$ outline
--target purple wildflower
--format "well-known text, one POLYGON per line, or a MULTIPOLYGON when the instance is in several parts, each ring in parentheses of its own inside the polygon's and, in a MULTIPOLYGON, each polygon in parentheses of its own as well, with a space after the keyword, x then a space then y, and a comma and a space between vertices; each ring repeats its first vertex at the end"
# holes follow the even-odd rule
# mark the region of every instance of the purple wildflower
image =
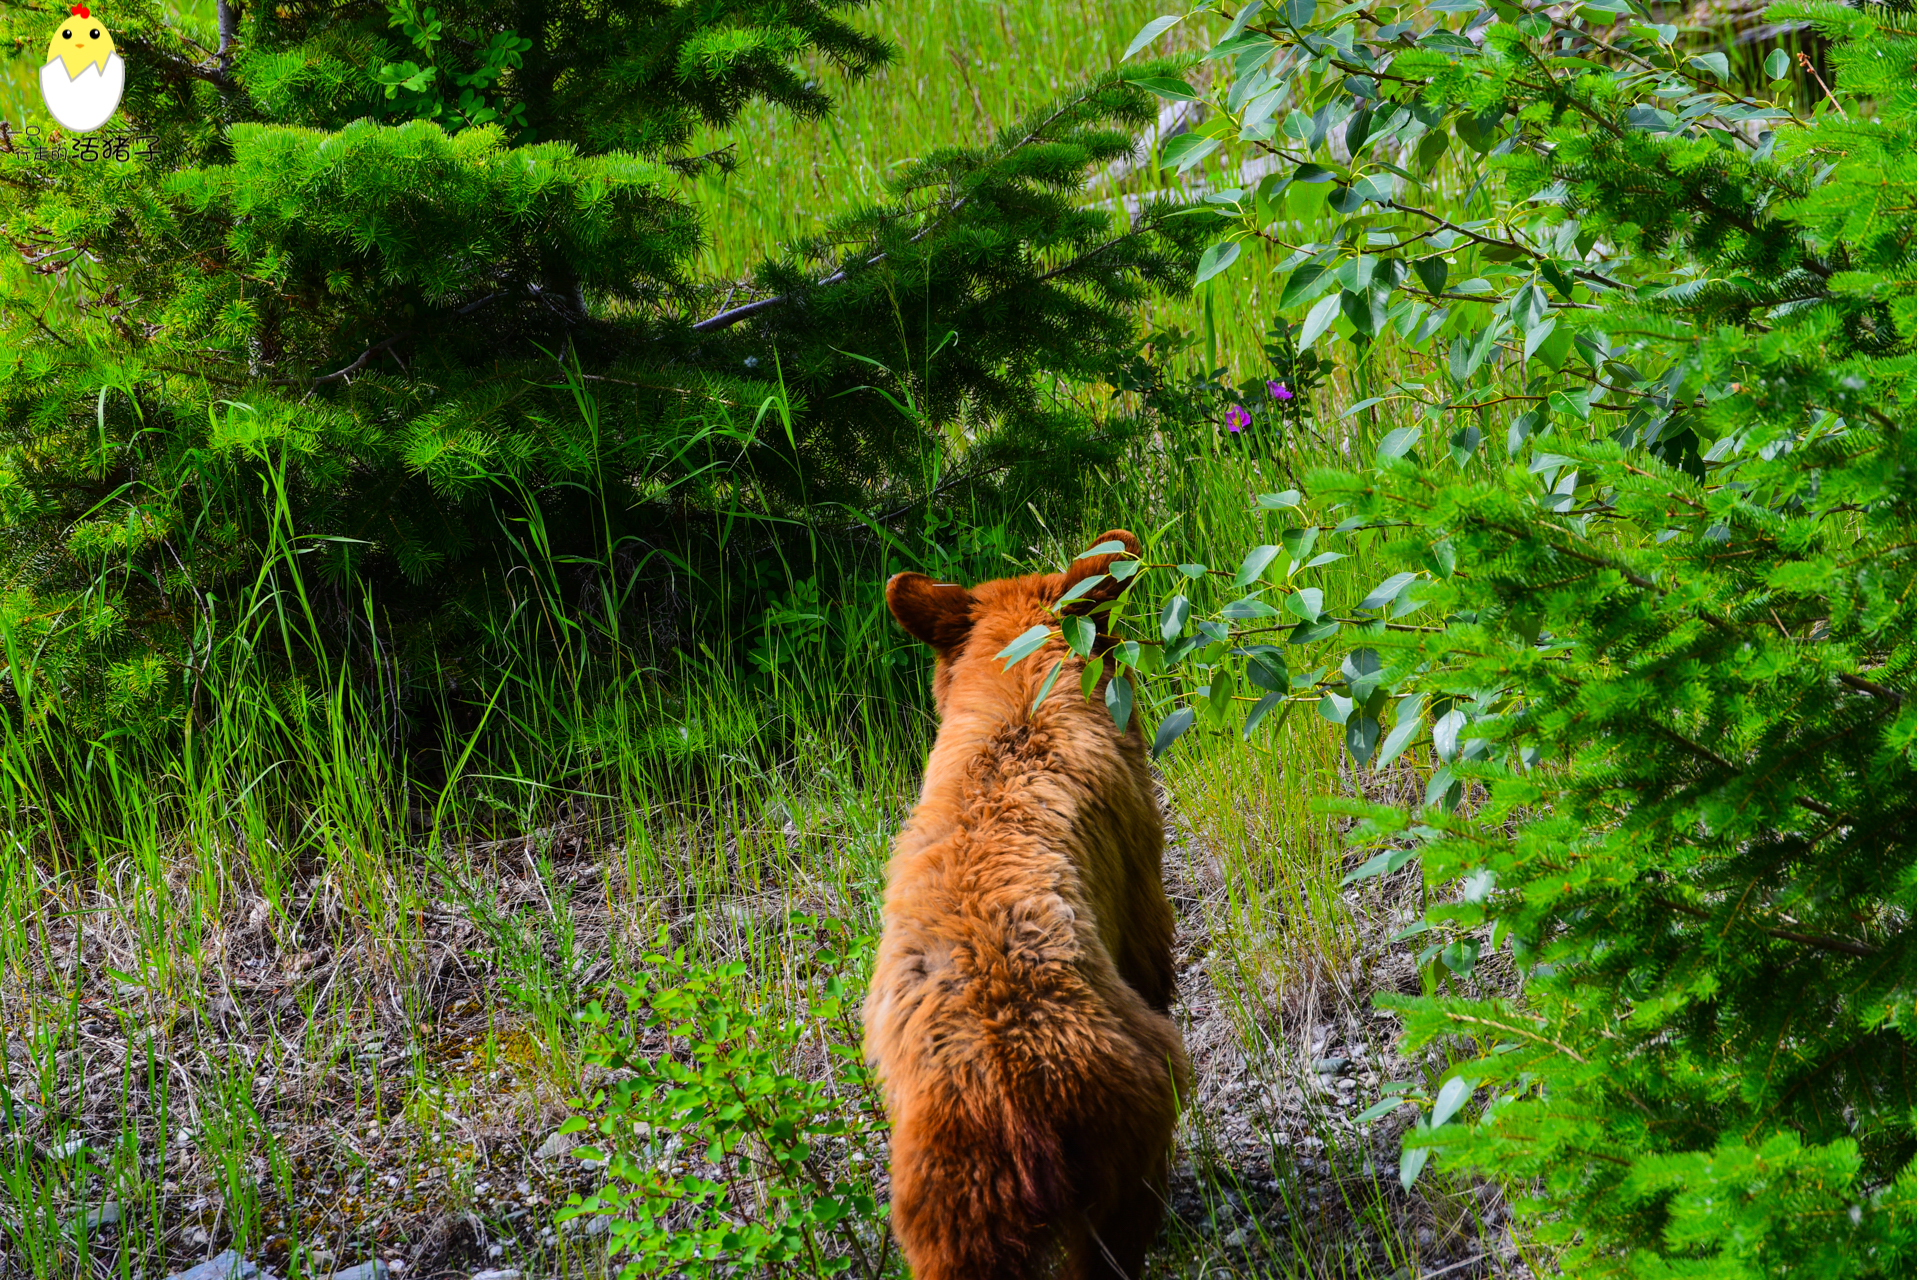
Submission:
POLYGON ((1230 431, 1235 433, 1250 425, 1251 418, 1244 406, 1235 404, 1226 412, 1226 422, 1230 431))
POLYGON ((1271 398, 1281 401, 1288 401, 1293 398, 1293 393, 1283 381, 1267 381, 1266 386, 1271 398))

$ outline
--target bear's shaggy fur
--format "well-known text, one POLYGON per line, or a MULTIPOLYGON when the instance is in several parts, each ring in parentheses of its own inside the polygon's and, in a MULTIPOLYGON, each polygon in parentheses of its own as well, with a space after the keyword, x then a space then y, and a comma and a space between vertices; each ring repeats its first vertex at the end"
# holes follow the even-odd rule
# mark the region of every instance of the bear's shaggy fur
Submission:
MULTIPOLYGON (((1089 703, 1078 688, 1083 664, 1058 638, 1009 670, 994 656, 1034 624, 1055 624, 1054 605, 1070 586, 1138 553, 1131 533, 1111 532, 1130 552, 1080 559, 1065 573, 988 582, 969 590, 906 572, 890 580, 887 603, 902 626, 939 653, 933 687, 941 722, 917 809, 898 839, 889 871, 883 935, 865 1011, 866 1054, 878 1065, 892 1119, 892 1221, 916 1280, 1023 1280, 1055 1271, 1063 1277, 1137 1277, 1162 1215, 1170 1139, 1188 1069, 1179 1031, 1166 1013, 1173 994, 1173 916, 1161 882, 1162 820, 1138 727, 1117 731, 1097 689, 1089 703), (1061 656, 1066 666, 1042 705, 1033 705, 1047 674, 1061 656)), ((1065 612, 1114 600, 1124 585, 1108 578, 1065 612)))

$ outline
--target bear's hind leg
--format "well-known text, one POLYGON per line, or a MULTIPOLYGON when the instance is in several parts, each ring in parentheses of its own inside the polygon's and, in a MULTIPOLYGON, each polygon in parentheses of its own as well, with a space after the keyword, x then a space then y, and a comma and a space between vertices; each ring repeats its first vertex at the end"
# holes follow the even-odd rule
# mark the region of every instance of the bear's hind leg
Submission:
POLYGON ((1146 1256, 1157 1236, 1168 1194, 1167 1161, 1161 1157, 1154 1167, 1142 1172, 1127 1190, 1123 1188, 1101 1220, 1090 1224, 1090 1231, 1069 1243, 1067 1263, 1061 1270, 1061 1280, 1139 1280, 1143 1276, 1146 1256))

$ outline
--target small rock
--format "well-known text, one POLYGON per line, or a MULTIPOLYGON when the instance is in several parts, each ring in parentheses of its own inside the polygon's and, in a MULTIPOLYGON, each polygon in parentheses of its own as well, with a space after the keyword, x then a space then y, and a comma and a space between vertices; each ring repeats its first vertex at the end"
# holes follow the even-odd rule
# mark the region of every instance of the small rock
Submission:
POLYGON ((121 1207, 117 1201, 107 1200, 96 1209, 88 1211, 82 1218, 80 1224, 82 1230, 89 1233, 104 1227, 114 1227, 120 1224, 122 1217, 121 1207))
MULTIPOLYGON (((372 1259, 332 1273, 329 1280, 388 1280, 389 1270, 385 1263, 377 1259, 372 1259)), ((316 1272, 317 1275, 324 1276, 325 1272, 316 1272)))
POLYGON ((1319 1074, 1334 1074, 1342 1070, 1347 1065, 1349 1058, 1341 1056, 1335 1056, 1316 1060, 1312 1065, 1313 1071, 1319 1074))
POLYGON ((1242 1228, 1237 1228, 1224 1237, 1222 1243, 1225 1248, 1233 1250, 1240 1250, 1245 1248, 1248 1243, 1247 1232, 1242 1228))
POLYGON ((516 1269, 505 1268, 503 1269, 489 1269, 474 1274, 470 1280, 521 1280, 521 1272, 516 1269))
POLYGON ((536 1159, 551 1159, 568 1154, 581 1143, 573 1134, 563 1134, 556 1131, 547 1138, 534 1153, 536 1159))
POLYGON ((233 1250, 227 1250, 206 1261, 168 1278, 168 1280, 274 1280, 271 1273, 265 1271, 257 1264, 233 1250))

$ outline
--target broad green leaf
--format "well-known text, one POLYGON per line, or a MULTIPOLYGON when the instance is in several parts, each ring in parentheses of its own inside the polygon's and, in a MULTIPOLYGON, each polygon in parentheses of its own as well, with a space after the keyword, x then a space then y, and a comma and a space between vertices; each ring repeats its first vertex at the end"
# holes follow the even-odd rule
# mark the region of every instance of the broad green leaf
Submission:
POLYGON ((1042 684, 1033 702, 1033 708, 1036 709, 1042 703, 1052 690, 1064 668, 1064 660, 1061 658, 1055 662, 1042 684))
POLYGON ((1291 687, 1288 669, 1280 653, 1274 648, 1265 648, 1250 655, 1247 664, 1247 676, 1254 686, 1271 692, 1288 693, 1291 687))
POLYGON ((1123 541, 1116 539, 1107 539, 1080 553, 1076 558, 1081 559, 1099 555, 1114 554, 1127 552, 1129 548, 1123 541))
POLYGON ((1771 51, 1764 62, 1764 70, 1768 79, 1775 81, 1784 79, 1788 76, 1791 64, 1790 55, 1782 48, 1771 51))
POLYGON ((1355 196, 1362 200, 1381 203, 1394 200, 1397 194, 1399 181, 1394 175, 1383 173, 1372 173, 1364 176, 1354 183, 1350 189, 1355 196))
MULTIPOLYGON (((1418 855, 1419 849, 1414 844, 1387 849, 1375 855, 1343 878, 1340 884, 1347 885, 1364 880, 1394 873, 1418 855)), ((1399 941, 1401 937, 1391 940, 1399 941)))
POLYGON ((1374 113, 1370 106, 1361 106, 1353 112, 1347 121, 1344 141, 1346 151, 1355 161, 1370 136, 1374 113))
POLYGON ((1067 590, 1054 604, 1055 609, 1085 596, 1108 578, 1107 574, 1099 573, 1080 580, 1067 590))
POLYGON ((1133 695, 1129 681, 1121 674, 1115 674, 1106 686, 1105 703, 1117 728, 1121 733, 1125 731, 1130 721, 1133 705, 1133 695))
POLYGON ((1177 101, 1202 101, 1201 97, 1193 87, 1181 79, 1161 76, 1127 79, 1128 83, 1153 93, 1157 96, 1177 101))
POLYGON ((1347 719, 1345 726, 1345 744, 1356 767, 1363 767, 1370 757, 1378 741, 1380 730, 1380 723, 1371 716, 1359 714, 1347 719))
POLYGON ((1422 1170, 1428 1161, 1431 1151, 1430 1147, 1413 1147, 1408 1145, 1403 1148, 1399 1168, 1399 1176, 1402 1187, 1407 1191, 1413 1186, 1422 1170))
POLYGON ((1354 705, 1350 699, 1327 691, 1320 698, 1317 704, 1317 708, 1322 718, 1332 724, 1342 726, 1349 722, 1354 705))
MULTIPOLYGON (((1291 88, 1288 84, 1281 83, 1249 100, 1240 118, 1241 139, 1264 136, 1259 127, 1265 125, 1279 105, 1289 99, 1291 88)), ((1261 190, 1260 197, 1268 202, 1276 198, 1276 192, 1261 190)), ((1268 179, 1275 179, 1288 185, 1289 180, 1279 175, 1267 175, 1268 179)))
POLYGON ((1068 617, 1061 623, 1061 630, 1068 646, 1082 657, 1090 657, 1097 633, 1097 626, 1094 620, 1088 617, 1068 617))
POLYGON ((1120 61, 1127 61, 1139 51, 1182 20, 1182 15, 1167 15, 1158 17, 1149 22, 1137 33, 1120 61))
POLYGON ((1422 713, 1424 694, 1412 694, 1398 700, 1394 728, 1383 742, 1373 768, 1381 771, 1389 766, 1416 737, 1423 728, 1422 713))
POLYGON ((1354 1124, 1367 1124, 1384 1117, 1399 1107, 1407 1104, 1411 1100, 1403 1097, 1385 1098, 1367 1108, 1351 1119, 1354 1124))
POLYGON ((1367 647, 1356 649, 1347 654, 1341 664, 1340 673, 1344 678, 1351 698, 1360 705, 1368 703, 1380 680, 1383 668, 1382 659, 1376 650, 1367 647))
POLYGON ((1250 741, 1251 736, 1271 710, 1283 701, 1284 695, 1278 692, 1268 692, 1263 695, 1247 717, 1243 732, 1244 741, 1250 741))
POLYGON ((1019 636, 996 655, 997 659, 1004 659, 1007 669, 1038 649, 1052 633, 1050 629, 1042 625, 1035 625, 1019 636))
POLYGON ((1220 610, 1220 616, 1227 619, 1238 620, 1269 618, 1281 616, 1278 610, 1268 603, 1253 596, 1247 596, 1231 603, 1220 610))
POLYGON ((1184 595, 1176 595, 1167 603, 1162 611, 1159 619, 1161 638, 1168 644, 1181 634, 1190 615, 1191 607, 1190 602, 1184 595))
POLYGON ((1314 297, 1335 280, 1335 273, 1327 264, 1309 260, 1293 271, 1281 292, 1278 304, 1279 311, 1285 311, 1314 297))
POLYGON ((1415 581, 1417 575, 1412 572, 1400 572, 1389 577, 1372 589, 1356 607, 1360 609, 1373 610, 1382 609, 1396 599, 1411 582, 1415 581))
POLYGON ((1442 1085, 1432 1107, 1430 1126, 1435 1129, 1447 1123, 1470 1098, 1475 1088, 1475 1081, 1455 1076, 1442 1085))
POLYGON ((1730 76, 1728 58, 1727 54, 1721 51, 1695 56, 1689 59, 1689 64, 1708 72, 1721 82, 1728 82, 1730 76))
POLYGON ((1191 707, 1181 707, 1173 712, 1161 722, 1155 735, 1151 753, 1154 759, 1158 758, 1185 732, 1189 729, 1196 719, 1196 712, 1191 707))
POLYGON ((1552 391, 1548 398, 1549 407, 1554 411, 1576 417, 1581 421, 1589 419, 1591 411, 1589 404, 1592 388, 1586 387, 1573 391, 1552 391))
POLYGON ((1208 566, 1201 563, 1182 563, 1177 566, 1180 573, 1190 579, 1198 579, 1204 577, 1208 572, 1208 566))
POLYGON ((1290 594, 1286 597, 1284 606, 1286 611, 1306 622, 1314 622, 1323 614, 1323 591, 1317 588, 1304 588, 1290 594))
POLYGON ((1300 491, 1293 489, 1274 493, 1262 493, 1257 496, 1258 505, 1265 510, 1294 508, 1300 505, 1301 497, 1300 491))
POLYGON ((1201 256, 1194 279, 1195 285, 1204 283, 1229 267, 1236 261, 1242 251, 1242 243, 1235 240, 1226 240, 1213 245, 1201 256))
POLYGON ((1105 658, 1101 655, 1092 658, 1083 665, 1080 678, 1081 696, 1089 700, 1104 670, 1105 658))
POLYGON ((1421 435, 1422 428, 1417 426, 1399 427, 1386 434, 1377 447, 1375 456, 1378 462, 1400 457, 1407 453, 1414 447, 1421 435))
POLYGON ((1541 345, 1554 333, 1557 327, 1557 318, 1546 315, 1534 326, 1526 330, 1523 345, 1523 353, 1526 360, 1530 359, 1537 349, 1541 345))
POLYGON ((1250 22, 1262 8, 1262 0, 1251 0, 1243 5, 1236 16, 1221 38, 1220 43, 1227 42, 1238 38, 1250 22))
POLYGON ((1247 588, 1260 577, 1282 550, 1278 545, 1261 545, 1248 552, 1241 564, 1235 577, 1235 585, 1241 590, 1247 588))
POLYGON ((1308 351, 1316 341, 1334 322, 1340 310, 1340 295, 1332 294, 1320 299, 1306 316, 1297 344, 1297 350, 1301 353, 1308 351))
POLYGON ((1452 943, 1443 948, 1439 958, 1445 967, 1462 977, 1469 977, 1479 959, 1480 945, 1476 939, 1464 939, 1452 943))
POLYGON ((1222 726, 1226 721, 1231 709, 1235 682, 1230 672, 1220 667, 1213 670, 1207 698, 1208 718, 1214 726, 1222 726))
POLYGON ((1456 464, 1462 467, 1476 451, 1482 441, 1482 433, 1479 427, 1474 424, 1467 424, 1453 434, 1449 442, 1449 451, 1456 464))
POLYGON ((1194 133, 1187 133, 1173 137, 1160 151, 1160 169, 1171 169, 1182 172, 1191 168, 1206 158, 1221 145, 1221 139, 1194 133))

